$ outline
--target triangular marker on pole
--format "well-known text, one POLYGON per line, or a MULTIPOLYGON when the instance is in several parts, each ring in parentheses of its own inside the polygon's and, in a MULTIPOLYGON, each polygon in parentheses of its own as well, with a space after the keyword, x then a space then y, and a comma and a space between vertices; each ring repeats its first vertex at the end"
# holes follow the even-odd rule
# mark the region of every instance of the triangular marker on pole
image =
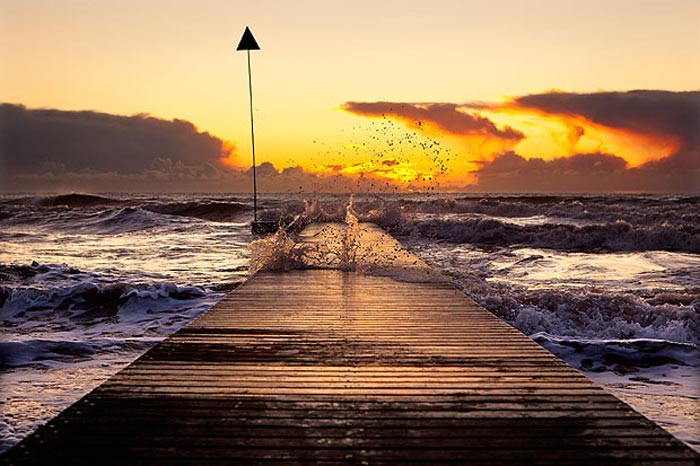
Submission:
POLYGON ((238 51, 247 50, 261 50, 253 35, 248 26, 246 28, 241 38, 236 50, 238 51))
POLYGON ((254 216, 251 226, 253 234, 266 234, 273 233, 277 230, 279 226, 277 222, 263 221, 258 221, 257 208, 257 187, 256 168, 255 143, 253 100, 252 79, 250 50, 261 50, 252 33, 247 26, 237 47, 237 51, 246 51, 248 68, 248 81, 250 109, 251 142, 253 185, 253 210, 254 216))

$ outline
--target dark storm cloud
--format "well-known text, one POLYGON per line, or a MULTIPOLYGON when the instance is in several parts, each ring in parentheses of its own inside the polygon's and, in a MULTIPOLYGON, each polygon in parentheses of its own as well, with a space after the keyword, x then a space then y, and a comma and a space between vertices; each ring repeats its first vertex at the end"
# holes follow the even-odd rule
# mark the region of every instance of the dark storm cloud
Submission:
POLYGON ((515 141, 521 140, 525 136, 520 132, 507 126, 500 130, 490 119, 484 117, 459 110, 460 106, 456 104, 446 103, 433 103, 421 104, 386 102, 346 102, 342 108, 348 112, 363 116, 385 116, 411 122, 419 125, 428 124, 446 132, 460 136, 482 136, 515 141))
POLYGON ((522 96, 515 99, 515 104, 520 107, 534 109, 552 114, 579 115, 599 124, 614 128, 627 130, 643 134, 671 136, 677 138, 681 144, 677 154, 673 154, 675 165, 684 162, 697 165, 700 160, 700 92, 676 92, 653 90, 636 90, 625 92, 604 92, 583 94, 555 92, 522 96))
POLYGON ((514 100, 519 106, 534 108, 550 113, 582 115, 592 121, 611 127, 629 129, 643 133, 660 133, 698 140, 698 128, 700 128, 700 91, 677 92, 654 90, 636 90, 624 92, 604 92, 580 94, 555 92, 529 95, 519 97, 514 100))
POLYGON ((92 170, 99 172, 136 173, 150 168, 156 159, 166 159, 186 165, 215 164, 228 151, 223 141, 205 132, 200 132, 190 122, 179 120, 169 121, 142 115, 132 116, 119 116, 89 111, 72 111, 29 109, 19 105, 1 104, 0 109, 0 159, 8 173, 36 172, 43 169, 72 171, 81 170, 92 170))

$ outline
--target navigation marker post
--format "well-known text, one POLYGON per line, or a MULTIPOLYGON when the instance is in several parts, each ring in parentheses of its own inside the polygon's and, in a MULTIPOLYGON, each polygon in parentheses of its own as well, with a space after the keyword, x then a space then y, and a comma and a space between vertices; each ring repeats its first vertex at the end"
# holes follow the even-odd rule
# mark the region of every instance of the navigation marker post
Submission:
POLYGON ((251 137, 253 180, 254 208, 254 220, 252 224, 252 230, 253 234, 261 234, 273 232, 277 229, 277 225, 270 222, 258 222, 257 215, 257 188, 256 171, 254 127, 253 108, 252 79, 250 53, 251 50, 261 50, 250 29, 246 26, 245 30, 240 40, 236 50, 239 51, 246 51, 247 55, 250 113, 251 137))

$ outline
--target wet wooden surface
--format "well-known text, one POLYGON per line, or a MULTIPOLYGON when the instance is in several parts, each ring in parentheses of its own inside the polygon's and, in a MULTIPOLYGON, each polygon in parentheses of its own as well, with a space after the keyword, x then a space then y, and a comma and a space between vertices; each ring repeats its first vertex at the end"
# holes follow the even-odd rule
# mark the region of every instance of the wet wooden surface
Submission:
POLYGON ((260 273, 185 328, 158 345, 1 457, 5 464, 378 464, 700 464, 696 453, 557 358, 443 282, 409 283, 337 269, 260 273))

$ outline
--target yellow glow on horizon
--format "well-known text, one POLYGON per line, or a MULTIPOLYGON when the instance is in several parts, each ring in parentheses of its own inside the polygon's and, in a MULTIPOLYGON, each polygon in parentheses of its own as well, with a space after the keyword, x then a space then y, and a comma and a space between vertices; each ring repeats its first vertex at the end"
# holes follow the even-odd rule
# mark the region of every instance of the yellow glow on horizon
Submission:
POLYGON ((343 167, 330 166, 325 168, 323 172, 353 176, 363 176, 367 175, 382 179, 385 179, 403 185, 411 183, 425 183, 435 178, 435 174, 416 169, 414 164, 409 162, 400 162, 390 165, 372 162, 366 162, 343 167))

